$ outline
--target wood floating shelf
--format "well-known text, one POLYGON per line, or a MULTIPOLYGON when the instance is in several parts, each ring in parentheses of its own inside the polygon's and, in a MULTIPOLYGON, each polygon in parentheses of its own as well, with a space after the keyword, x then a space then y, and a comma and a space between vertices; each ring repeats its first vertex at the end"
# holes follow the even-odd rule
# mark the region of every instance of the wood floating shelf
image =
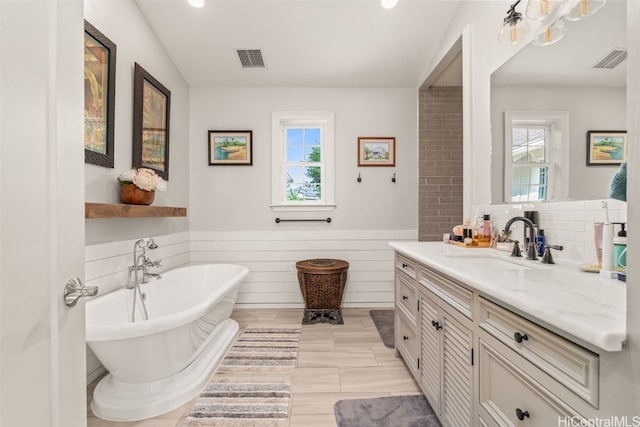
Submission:
POLYGON ((99 203, 85 203, 85 218, 131 218, 154 217, 186 217, 187 212, 185 207, 168 207, 140 205, 117 204, 99 203))

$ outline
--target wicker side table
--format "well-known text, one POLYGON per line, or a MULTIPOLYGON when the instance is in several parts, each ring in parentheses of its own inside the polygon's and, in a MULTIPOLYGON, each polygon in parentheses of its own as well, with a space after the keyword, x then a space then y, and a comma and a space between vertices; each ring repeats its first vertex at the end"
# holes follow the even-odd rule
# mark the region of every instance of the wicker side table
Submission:
POLYGON ((347 277, 347 272, 349 265, 347 261, 332 259, 311 259, 297 262, 296 266, 300 288, 305 302, 305 309, 302 324, 314 324, 320 322, 335 324, 344 324, 341 309, 342 299, 347 277))

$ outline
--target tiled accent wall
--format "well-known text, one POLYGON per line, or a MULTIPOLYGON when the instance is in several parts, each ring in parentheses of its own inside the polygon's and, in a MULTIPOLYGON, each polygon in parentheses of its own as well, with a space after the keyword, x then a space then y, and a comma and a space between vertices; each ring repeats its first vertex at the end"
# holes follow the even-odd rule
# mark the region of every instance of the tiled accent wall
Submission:
MULTIPOLYGON (((560 245, 564 247, 563 251, 554 251, 553 257, 556 261, 564 260, 587 264, 597 262, 595 249, 594 232, 594 223, 605 221, 605 211, 602 205, 603 200, 599 200, 510 205, 479 205, 473 207, 474 216, 479 216, 485 214, 491 214, 491 219, 495 221, 495 226, 502 230, 509 219, 516 216, 523 216, 523 211, 538 211, 538 228, 543 229, 548 243, 554 245, 560 245)), ((627 222, 627 203, 611 199, 607 199, 610 222, 627 222)), ((512 235, 514 239, 522 240, 522 222, 517 222, 512 235)), ((615 232, 619 231, 619 226, 615 225, 615 232)))
POLYGON ((419 241, 441 241, 443 231, 450 230, 455 226, 462 223, 463 209, 463 188, 462 87, 446 87, 421 88, 419 94, 419 241))

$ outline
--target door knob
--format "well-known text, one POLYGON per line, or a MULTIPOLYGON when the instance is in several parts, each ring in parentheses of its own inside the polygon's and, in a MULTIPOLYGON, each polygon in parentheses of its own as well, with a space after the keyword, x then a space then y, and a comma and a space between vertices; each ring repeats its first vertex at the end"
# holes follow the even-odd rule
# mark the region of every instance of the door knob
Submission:
POLYGON ((80 297, 84 297, 93 296, 97 295, 98 291, 98 286, 83 286, 80 278, 75 277, 70 279, 66 284, 64 290, 64 301, 67 306, 71 307, 75 306, 80 297))

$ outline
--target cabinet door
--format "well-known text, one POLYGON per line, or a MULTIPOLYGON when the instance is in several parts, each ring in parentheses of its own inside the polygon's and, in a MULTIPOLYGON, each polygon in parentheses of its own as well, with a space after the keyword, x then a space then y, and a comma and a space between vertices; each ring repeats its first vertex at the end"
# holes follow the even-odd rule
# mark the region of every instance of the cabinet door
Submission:
POLYGON ((439 315, 439 308, 431 299, 422 295, 420 304, 421 312, 421 346, 420 359, 421 363, 420 376, 420 385, 436 414, 441 415, 441 385, 442 365, 441 338, 442 334, 440 332, 441 327, 439 315))
POLYGON ((472 426, 473 392, 473 367, 472 354, 473 336, 471 331, 444 310, 442 314, 443 328, 441 332, 443 337, 443 408, 442 421, 445 426, 472 426))

